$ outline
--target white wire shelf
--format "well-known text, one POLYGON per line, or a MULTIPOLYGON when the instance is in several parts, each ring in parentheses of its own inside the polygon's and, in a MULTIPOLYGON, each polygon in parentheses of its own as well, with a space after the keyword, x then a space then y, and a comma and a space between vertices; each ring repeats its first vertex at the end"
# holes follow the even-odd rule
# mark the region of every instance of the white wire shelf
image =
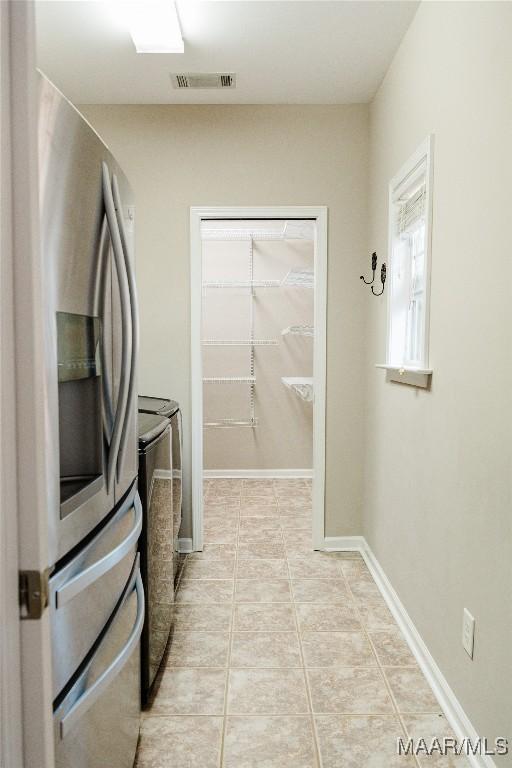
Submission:
POLYGON ((310 337, 314 337, 314 326, 310 325, 292 325, 282 330, 282 336, 289 335, 296 335, 310 337))
POLYGON ((277 240, 284 240, 285 232, 284 226, 282 230, 275 230, 223 228, 201 228, 201 240, 226 241, 277 240))
POLYGON ((230 419, 226 418, 208 422, 204 422, 203 427, 206 428, 229 428, 236 427, 234 428, 243 427, 241 428, 249 427, 253 428, 258 426, 258 418, 243 420, 230 419))
POLYGON ((283 377, 281 380, 284 385, 306 402, 312 402, 314 398, 313 381, 313 377, 283 377))
POLYGON ((202 283, 203 289, 242 288, 275 288, 280 287, 281 283, 279 280, 253 280, 251 281, 206 281, 202 283))
POLYGON ((206 339, 201 342, 205 346, 276 346, 279 341, 272 339, 266 339, 228 340, 206 339))
POLYGON ((203 377, 203 383, 211 384, 222 383, 246 383, 253 384, 257 381, 255 376, 248 376, 246 377, 203 377))
POLYGON ((282 227, 267 228, 267 229, 260 228, 212 227, 203 226, 201 229, 201 236, 202 240, 226 241, 239 240, 243 241, 258 240, 314 240, 315 228, 314 222, 310 220, 288 220, 283 223, 282 227))
POLYGON ((291 269, 283 280, 282 283, 283 286, 289 286, 309 288, 314 288, 314 271, 309 269, 291 269))

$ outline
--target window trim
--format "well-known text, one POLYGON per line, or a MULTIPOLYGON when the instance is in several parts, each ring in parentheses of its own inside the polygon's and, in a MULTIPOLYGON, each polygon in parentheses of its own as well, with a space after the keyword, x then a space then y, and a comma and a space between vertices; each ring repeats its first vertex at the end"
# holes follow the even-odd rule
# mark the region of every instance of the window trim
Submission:
POLYGON ((430 383, 430 378, 433 371, 430 365, 430 320, 432 223, 433 201, 432 196, 434 135, 430 133, 389 182, 388 191, 388 251, 389 271, 392 278, 392 265, 394 238, 395 216, 394 210, 397 191, 409 181, 413 181, 415 174, 419 173, 421 166, 425 164, 426 204, 425 227, 425 306, 423 351, 424 355, 421 367, 409 366, 400 366, 390 362, 391 342, 392 307, 392 282, 388 291, 387 309, 386 363, 376 365, 387 370, 386 380, 397 381, 421 387, 428 387, 430 383))

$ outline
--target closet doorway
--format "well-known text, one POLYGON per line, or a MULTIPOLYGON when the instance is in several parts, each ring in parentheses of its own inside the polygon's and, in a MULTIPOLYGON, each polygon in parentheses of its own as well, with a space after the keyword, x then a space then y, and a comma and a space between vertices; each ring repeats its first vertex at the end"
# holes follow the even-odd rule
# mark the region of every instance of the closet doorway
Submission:
POLYGON ((327 207, 295 207, 260 208, 191 208, 192 478, 192 550, 202 551, 206 528, 206 542, 229 545, 230 527, 240 502, 244 526, 261 521, 261 539, 273 514, 284 516, 285 540, 289 547, 323 549, 324 541, 327 238, 327 207))

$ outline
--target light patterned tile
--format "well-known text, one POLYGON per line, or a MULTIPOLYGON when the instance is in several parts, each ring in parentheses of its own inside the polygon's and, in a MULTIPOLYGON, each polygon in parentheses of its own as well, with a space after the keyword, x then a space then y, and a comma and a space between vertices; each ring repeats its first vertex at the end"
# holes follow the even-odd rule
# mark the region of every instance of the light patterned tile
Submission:
POLYGON ((276 515, 278 514, 277 507, 277 503, 273 496, 267 495, 269 496, 254 496, 242 497, 241 502, 241 512, 247 514, 252 510, 258 511, 262 508, 270 508, 276 515))
POLYGON ((277 546, 282 546, 283 542, 283 537, 282 532, 278 529, 274 530, 269 530, 256 532, 254 529, 247 532, 239 533, 239 550, 241 545, 249 547, 253 545, 256 547, 261 544, 277 546))
POLYGON ((236 552, 236 544, 217 543, 213 542, 214 543, 207 543, 203 545, 203 551, 199 552, 193 552, 187 556, 187 563, 192 561, 201 560, 218 560, 225 559, 227 560, 234 559, 236 552))
POLYGON ((316 768, 317 764, 310 718, 303 716, 265 716, 242 717, 230 716, 227 722, 224 750, 224 768, 316 768))
POLYGON ((334 578, 332 579, 292 579, 292 586, 293 597, 295 602, 309 602, 329 604, 342 602, 346 604, 351 603, 344 580, 334 578))
POLYGON ((237 603, 235 607, 233 621, 233 628, 237 630, 260 631, 268 630, 279 631, 290 631, 296 628, 293 607, 287 604, 237 603))
POLYGON ((176 598, 176 603, 201 603, 205 604, 230 602, 233 600, 234 580, 204 580, 206 581, 182 579, 180 585, 176 598))
POLYGON ((356 605, 362 621, 368 631, 388 629, 396 629, 397 625, 383 598, 370 598, 365 600, 357 600, 356 605))
POLYGON ((300 630, 303 632, 307 630, 316 631, 329 631, 360 630, 361 626, 356 613, 352 605, 348 603, 331 604, 311 603, 296 603, 296 611, 300 630))
POLYGON ((217 478, 210 480, 210 490, 222 494, 231 495, 240 494, 243 480, 234 478, 217 478))
POLYGON ((399 713, 441 713, 441 708, 436 699, 424 676, 419 668, 384 668, 384 672, 388 681, 397 705, 399 713))
POLYGON ((400 723, 395 716, 371 716, 367 715, 353 716, 331 715, 316 715, 315 721, 323 768, 385 768, 414 768, 415 764, 413 757, 397 754, 397 739, 404 736, 400 723))
POLYGON ((355 666, 376 666, 376 661, 370 645, 364 634, 356 631, 330 632, 320 632, 306 631, 301 634, 301 638, 306 667, 355 666))
POLYGON ((232 603, 213 605, 204 605, 176 603, 174 609, 174 630, 198 630, 207 631, 212 630, 227 631, 230 629, 232 613, 232 603))
POLYGON ((380 591, 369 573, 362 572, 358 577, 345 576, 355 600, 360 600, 377 599, 382 597, 380 591))
POLYGON ((287 502, 278 501, 278 509, 280 517, 292 517, 290 518, 309 516, 312 520, 312 504, 306 500, 300 500, 302 501, 291 504, 287 502))
POLYGON ((288 578, 289 576, 287 561, 279 559, 268 559, 249 558, 238 560, 236 570, 236 578, 241 579, 250 579, 255 578, 259 579, 288 578))
POLYGON ((184 631, 175 631, 172 636, 170 647, 167 658, 167 666, 178 667, 224 667, 227 663, 229 636, 228 632, 184 631))
POLYGON ((262 580, 252 579, 237 579, 235 582, 235 602, 244 603, 287 603, 291 601, 291 596, 290 581, 283 579, 266 579, 262 580))
POLYGON ((236 529, 231 531, 224 529, 213 528, 209 531, 205 531, 203 539, 205 544, 216 543, 220 543, 236 545, 238 534, 236 529))
MULTIPOLYGON (((448 723, 444 715, 428 714, 423 714, 419 715, 407 715, 403 717, 405 726, 410 737, 414 739, 418 743, 419 739, 424 739, 429 746, 435 738, 442 744, 444 739, 454 739, 455 735, 448 723)), ((441 755, 434 753, 428 756, 419 754, 418 761, 420 765, 430 768, 469 768, 469 762, 465 756, 453 754, 454 750, 452 750, 446 755, 441 755)))
POLYGON ((173 717, 147 717, 142 721, 141 735, 135 768, 168 768, 171 754, 173 768, 191 768, 196 765, 205 768, 218 768, 220 757, 223 717, 215 717, 175 716, 173 717))
POLYGON ((325 714, 393 714, 394 710, 382 673, 376 668, 335 668, 331 669, 308 669, 308 680, 311 693, 313 712, 325 714))
POLYGON ((259 504, 258 505, 242 506, 240 512, 240 520, 242 524, 245 517, 256 518, 264 518, 266 517, 278 520, 279 518, 277 508, 274 504, 269 504, 265 505, 259 504))
POLYGON ((303 670, 297 669, 246 669, 242 670, 230 670, 228 686, 228 714, 308 714, 308 702, 304 674, 303 670))
POLYGON ((285 543, 285 552, 288 559, 299 556, 306 556, 313 552, 313 545, 312 536, 310 536, 308 541, 297 543, 289 544, 285 543))
POLYGON ((253 632, 233 632, 230 662, 230 668, 288 668, 293 667, 297 668, 302 666, 298 635, 296 632, 257 631, 253 632))
POLYGON ((337 560, 329 555, 319 552, 315 552, 310 555, 305 557, 289 557, 288 559, 291 577, 294 579, 307 578, 340 578, 340 573, 337 560))
POLYGON ((208 494, 207 501, 208 505, 214 506, 212 505, 231 507, 240 507, 240 494, 233 494, 217 493, 210 490, 208 494))
POLYGON ((224 702, 227 679, 227 670, 217 669, 171 668, 167 667, 162 675, 157 694, 151 706, 150 715, 223 715, 224 702))
POLYGON ((271 559, 278 558, 283 559, 286 557, 283 543, 280 537, 276 540, 268 539, 261 539, 258 541, 239 541, 238 550, 238 558, 248 558, 271 559))
POLYGON ((307 531, 310 533, 313 525, 313 516, 308 512, 301 512, 294 515, 281 515, 279 518, 279 523, 281 527, 286 533, 287 537, 292 540, 297 537, 298 532, 307 531))
POLYGON ((246 516, 240 518, 240 535, 246 535, 253 533, 262 536, 262 535, 267 536, 266 531, 280 532, 281 528, 280 519, 276 516, 263 515, 265 516, 254 517, 246 516))
POLYGON ((252 499, 268 499, 275 503, 275 495, 272 488, 243 488, 241 494, 242 504, 246 503, 252 499))
POLYGON ((216 521, 229 520, 238 520, 240 516, 240 507, 234 507, 209 504, 203 508, 205 524, 212 520, 216 521))
POLYGON ((368 633, 376 652, 379 662, 384 666, 416 666, 416 661, 401 632, 397 629, 379 631, 368 633))
POLYGON ((186 563, 183 578, 190 579, 229 579, 233 577, 235 560, 232 558, 229 560, 192 560, 186 563))

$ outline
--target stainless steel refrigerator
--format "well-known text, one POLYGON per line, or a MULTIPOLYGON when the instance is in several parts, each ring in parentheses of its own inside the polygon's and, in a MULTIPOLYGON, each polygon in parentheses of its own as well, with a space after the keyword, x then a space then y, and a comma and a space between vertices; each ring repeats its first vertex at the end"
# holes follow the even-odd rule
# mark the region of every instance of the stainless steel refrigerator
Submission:
POLYGON ((76 109, 42 76, 39 97, 39 153, 41 246, 54 343, 54 359, 48 361, 49 391, 56 393, 47 416, 54 426, 55 444, 46 447, 59 453, 60 506, 49 509, 49 527, 52 553, 50 591, 56 768, 131 768, 137 744, 140 712, 140 638, 144 617, 144 597, 138 562, 137 543, 141 530, 142 512, 137 490, 137 400, 136 393, 138 325, 133 258, 133 194, 123 172, 103 142, 76 109))

